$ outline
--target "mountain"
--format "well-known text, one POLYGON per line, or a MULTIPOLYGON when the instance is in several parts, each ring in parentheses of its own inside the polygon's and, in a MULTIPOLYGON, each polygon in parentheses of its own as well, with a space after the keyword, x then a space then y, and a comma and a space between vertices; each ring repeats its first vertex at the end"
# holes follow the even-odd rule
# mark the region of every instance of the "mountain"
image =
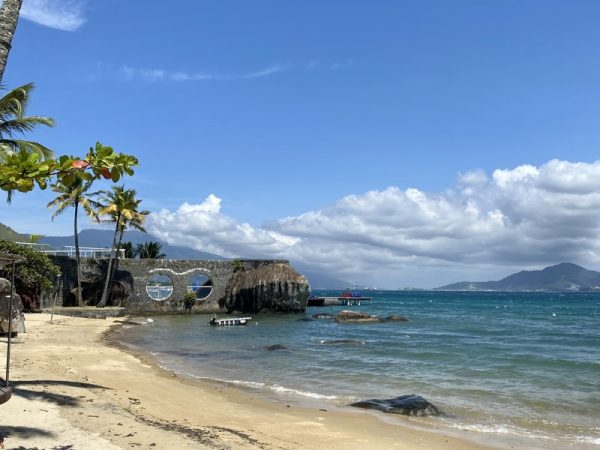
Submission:
POLYGON ((305 269, 303 265, 293 264, 294 267, 308 279, 311 290, 342 290, 352 286, 352 284, 346 281, 338 279, 321 272, 316 272, 309 269, 305 269))
MULTIPOLYGON (((140 243, 151 241, 161 242, 162 247, 161 251, 165 254, 168 259, 186 259, 190 260, 197 259, 218 260, 227 259, 222 256, 185 247, 175 246, 170 245, 149 234, 134 230, 132 231, 126 231, 123 238, 124 242, 131 241, 134 246, 140 243)), ((95 247, 102 248, 111 247, 115 231, 107 230, 88 229, 82 230, 79 234, 79 242, 81 247, 95 247)), ((54 246, 74 246, 74 237, 72 236, 47 236, 41 239, 38 243, 54 246)))
POLYGON ((498 281, 472 282, 465 281, 451 284, 437 288, 435 290, 458 291, 581 291, 600 290, 600 272, 592 271, 571 263, 563 263, 547 267, 541 270, 518 272, 498 281))
POLYGON ((22 241, 27 240, 27 237, 16 232, 6 225, 0 224, 0 240, 4 240, 14 242, 22 241))

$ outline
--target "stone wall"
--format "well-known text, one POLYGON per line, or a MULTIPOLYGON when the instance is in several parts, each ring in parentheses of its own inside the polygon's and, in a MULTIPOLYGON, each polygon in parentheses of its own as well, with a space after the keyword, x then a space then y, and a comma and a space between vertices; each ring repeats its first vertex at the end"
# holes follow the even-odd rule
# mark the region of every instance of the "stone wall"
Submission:
MULTIPOLYGON (((143 314, 169 314, 185 312, 184 298, 194 275, 201 274, 209 277, 212 282, 212 291, 205 299, 197 300, 192 309, 192 313, 226 313, 236 309, 231 306, 242 305, 244 312, 270 311, 293 312, 305 311, 308 295, 308 283, 305 278, 288 265, 288 261, 278 260, 175 260, 153 259, 120 259, 115 276, 118 286, 113 288, 114 298, 113 304, 124 306, 128 312, 143 314), (234 278, 239 279, 239 273, 249 274, 258 273, 270 273, 269 285, 259 289, 252 289, 259 298, 247 303, 231 302, 232 297, 239 294, 234 278), (167 275, 173 283, 173 291, 168 298, 158 301, 151 298, 146 288, 149 279, 155 275, 167 275), (273 290, 281 290, 281 286, 290 286, 283 294, 273 295, 273 290), (123 299, 119 298, 120 292, 124 290, 123 299), (281 270, 282 265, 288 269, 281 270)), ((60 282, 52 293, 46 293, 42 299, 44 307, 52 306, 55 294, 57 306, 71 306, 75 305, 76 272, 74 259, 66 257, 52 257, 53 261, 60 266, 62 273, 60 282)), ((102 259, 82 258, 83 284, 84 299, 88 305, 95 305, 99 299, 104 278, 107 270, 107 260, 102 259)), ((253 277, 260 281, 266 277, 253 277)))

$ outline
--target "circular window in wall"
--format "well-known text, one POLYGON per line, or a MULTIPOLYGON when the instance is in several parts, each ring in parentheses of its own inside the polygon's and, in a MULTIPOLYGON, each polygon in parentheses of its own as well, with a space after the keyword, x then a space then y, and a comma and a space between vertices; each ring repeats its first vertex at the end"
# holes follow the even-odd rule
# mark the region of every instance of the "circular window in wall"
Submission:
POLYGON ((146 284, 146 290, 148 294, 153 300, 160 301, 167 299, 173 292, 173 283, 170 277, 166 275, 162 274, 156 274, 149 278, 146 284))
POLYGON ((197 273, 191 277, 188 281, 188 292, 196 292, 196 299, 204 299, 208 297, 212 292, 213 286, 212 280, 208 276, 203 274, 197 273))

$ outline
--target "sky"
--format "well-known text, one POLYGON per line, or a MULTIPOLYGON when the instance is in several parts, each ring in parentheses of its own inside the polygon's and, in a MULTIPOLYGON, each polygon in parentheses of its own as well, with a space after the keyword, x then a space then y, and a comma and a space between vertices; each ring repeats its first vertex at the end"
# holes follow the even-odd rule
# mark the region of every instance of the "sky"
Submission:
MULTIPOLYGON (((227 256, 286 258, 301 267, 379 288, 431 287, 462 280, 480 281, 500 278, 520 269, 536 269, 563 261, 600 270, 600 4, 596 1, 509 0, 395 1, 170 0, 25 0, 3 82, 7 89, 32 81, 36 84, 28 114, 52 116, 58 125, 27 135, 62 154, 82 155, 97 141, 138 157, 141 164, 126 185, 137 190, 143 207, 151 211, 146 229, 165 241, 227 256)), ((71 235, 73 219, 68 213, 52 222, 46 205, 53 193, 40 191, 16 196, 11 205, 0 204, 0 221, 25 234, 71 235)))

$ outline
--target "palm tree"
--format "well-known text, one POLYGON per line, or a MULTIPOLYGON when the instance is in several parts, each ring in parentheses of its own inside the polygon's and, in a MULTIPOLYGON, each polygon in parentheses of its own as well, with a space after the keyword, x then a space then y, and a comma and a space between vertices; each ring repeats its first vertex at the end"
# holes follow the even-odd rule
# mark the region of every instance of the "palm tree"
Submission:
POLYGON ((121 245, 118 250, 123 250, 123 256, 126 258, 131 258, 131 259, 135 258, 137 253, 131 241, 129 241, 121 244, 121 245))
POLYGON ((0 10, 0 82, 3 76, 11 46, 12 39, 16 29, 22 2, 22 0, 3 0, 0 10))
POLYGON ((161 252, 162 248, 162 244, 158 242, 146 242, 143 244, 138 244, 136 250, 137 255, 142 259, 161 259, 165 258, 165 254, 161 252))
POLYGON ((16 139, 15 136, 32 130, 39 125, 45 125, 51 127, 54 125, 54 120, 48 117, 36 116, 25 116, 26 110, 31 92, 33 88, 33 84, 29 83, 8 92, 5 96, 0 99, 0 163, 4 162, 7 156, 22 150, 29 152, 36 153, 43 159, 51 158, 54 154, 50 149, 37 142, 16 139))
POLYGON ((118 261, 118 253, 114 250, 120 248, 124 232, 129 226, 145 232, 143 225, 145 220, 145 216, 149 214, 149 211, 139 211, 138 208, 142 200, 136 199, 136 191, 132 189, 127 189, 123 186, 113 186, 112 192, 102 192, 101 205, 97 212, 101 216, 107 216, 109 221, 115 223, 115 231, 109 261, 107 277, 101 299, 97 306, 102 307, 106 306, 108 299, 108 289, 113 277, 114 272, 118 261))
POLYGON ((87 193, 91 186, 91 182, 84 182, 79 178, 74 184, 67 186, 59 182, 51 186, 52 190, 59 194, 56 198, 47 205, 49 208, 53 207, 57 208, 52 217, 52 221, 57 216, 61 214, 69 207, 74 207, 74 234, 76 258, 77 276, 77 302, 78 306, 84 306, 82 296, 81 279, 82 277, 80 259, 80 251, 78 233, 78 217, 79 207, 81 206, 89 217, 98 219, 94 208, 99 205, 92 198, 99 194, 97 193, 87 193))

